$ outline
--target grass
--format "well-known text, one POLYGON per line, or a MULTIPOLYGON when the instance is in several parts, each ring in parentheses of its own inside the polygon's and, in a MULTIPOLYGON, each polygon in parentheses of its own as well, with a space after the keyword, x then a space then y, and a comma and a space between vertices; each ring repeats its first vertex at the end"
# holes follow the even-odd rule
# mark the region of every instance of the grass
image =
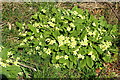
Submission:
MULTIPOLYGON (((13 47, 18 44, 19 44, 19 41, 17 27, 15 24, 15 22, 21 22, 21 23, 23 22, 28 23, 29 20, 32 14, 36 13, 39 9, 40 8, 38 7, 43 5, 43 3, 34 3, 36 2, 29 3, 31 2, 27 3, 23 2, 19 3, 11 3, 3 2, 2 5, 3 5, 2 16, 3 14, 2 19, 2 23, 3 21, 2 28, 2 41, 1 41, 4 46, 9 47, 13 47)), ((64 78, 69 78, 69 77, 73 78, 77 78, 78 76, 78 78, 82 76, 87 77, 91 77, 89 76, 93 77, 95 74, 96 73, 91 74, 88 69, 88 71, 86 71, 86 74, 81 72, 79 72, 76 70, 65 70, 64 73, 59 69, 58 70, 54 68, 50 68, 50 67, 46 65, 36 65, 37 71, 38 72, 34 72, 28 71, 32 73, 31 77, 38 78, 55 77, 59 76, 61 78, 66 77, 64 78), (46 68, 44 67, 46 66, 46 68)), ((101 12, 97 12, 97 10, 95 10, 87 9, 89 10, 91 14, 97 14, 94 16, 98 17, 102 15, 105 16, 105 17, 108 22, 109 23, 114 24, 118 24, 118 20, 117 19, 112 11, 111 12, 108 6, 106 9, 97 9, 102 11, 101 12), (112 17, 110 16, 113 15, 112 17)), ((66 8, 70 8, 75 5, 76 5, 76 4, 80 6, 83 3, 70 3, 68 6, 68 3, 56 3, 55 2, 56 6, 66 8)), ((113 74, 117 74, 113 72, 114 73, 112 73, 107 77, 111 77, 113 74)), ((105 77, 104 74, 101 76, 105 77)), ((36 59, 35 57, 34 61, 36 59)), ((92 70, 91 72, 93 72, 92 70)), ((27 74, 26 76, 28 76, 27 74)))

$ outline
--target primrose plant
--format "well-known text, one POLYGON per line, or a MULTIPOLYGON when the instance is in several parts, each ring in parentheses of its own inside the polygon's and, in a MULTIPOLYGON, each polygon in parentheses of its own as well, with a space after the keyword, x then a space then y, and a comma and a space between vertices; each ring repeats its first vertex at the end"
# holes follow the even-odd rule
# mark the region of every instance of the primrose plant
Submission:
POLYGON ((64 9, 53 7, 40 7, 40 9, 36 14, 32 15, 31 20, 27 23, 21 24, 23 23, 16 22, 16 24, 19 28, 19 37, 21 41, 21 43, 16 47, 19 48, 23 48, 26 54, 29 55, 38 55, 44 61, 48 61, 49 66, 54 66, 57 68, 67 68, 71 69, 75 68, 77 69, 90 68, 96 68, 96 64, 100 64, 104 62, 111 62, 114 60, 114 56, 112 56, 112 54, 116 55, 117 53, 117 48, 115 44, 113 42, 117 36, 117 25, 111 25, 104 21, 104 17, 99 17, 101 18, 97 19, 92 15, 89 14, 87 10, 84 11, 75 6, 71 10, 69 9, 64 9))

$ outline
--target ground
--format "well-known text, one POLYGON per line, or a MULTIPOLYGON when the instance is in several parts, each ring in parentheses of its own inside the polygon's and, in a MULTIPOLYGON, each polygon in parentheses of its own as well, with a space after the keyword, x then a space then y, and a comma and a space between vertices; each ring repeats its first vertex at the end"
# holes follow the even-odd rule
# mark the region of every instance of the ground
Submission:
MULTIPOLYGON (((39 7, 40 3, 25 3, 21 2, 17 3, 9 3, 3 2, 5 3, 2 3, 2 33, 5 36, 2 36, 2 42, 5 46, 11 47, 11 46, 15 46, 14 42, 15 43, 19 43, 19 39, 18 41, 17 36, 16 34, 17 34, 15 23, 16 21, 23 22, 27 22, 30 18, 31 15, 38 11, 38 5, 39 7), (10 29, 8 30, 12 29, 13 30, 12 32, 7 30, 10 29), (9 46, 8 45, 9 43, 11 45, 9 46)), ((100 3, 56 3, 56 6, 59 7, 66 8, 70 8, 70 10, 73 6, 77 6, 82 9, 88 9, 90 13, 91 14, 95 16, 97 18, 101 17, 99 16, 104 16, 108 23, 113 24, 120 25, 119 23, 120 21, 119 22, 120 16, 119 12, 120 7, 119 3, 116 2, 112 3, 108 3, 102 2, 100 3)), ((117 55, 118 59, 116 62, 110 63, 104 63, 105 69, 102 70, 98 69, 96 70, 97 74, 97 76, 102 76, 109 77, 114 75, 116 77, 120 77, 120 59, 119 61, 120 56, 119 58, 117 55)), ((116 44, 120 45, 119 41, 118 43, 117 41, 116 44)), ((119 45, 118 47, 120 47, 119 45)), ((120 29, 119 30, 120 32, 120 29)))

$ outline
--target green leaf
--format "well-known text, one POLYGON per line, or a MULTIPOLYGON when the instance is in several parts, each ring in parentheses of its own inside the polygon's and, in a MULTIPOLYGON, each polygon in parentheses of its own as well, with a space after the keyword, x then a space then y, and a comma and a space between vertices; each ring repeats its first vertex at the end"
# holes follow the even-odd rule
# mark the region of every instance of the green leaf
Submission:
POLYGON ((32 16, 32 18, 37 19, 37 14, 36 14, 32 16))
POLYGON ((82 68, 86 66, 86 60, 84 59, 79 61, 81 62, 80 63, 78 67, 82 68))
POLYGON ((56 59, 52 59, 52 62, 53 64, 57 62, 57 60, 56 59))
POLYGON ((80 38, 82 40, 87 34, 86 28, 84 31, 83 29, 83 31, 80 38))
POLYGON ((76 6, 75 6, 71 9, 74 11, 75 11, 79 8, 76 6))
POLYGON ((43 55, 42 53, 42 58, 45 59, 49 56, 45 53, 43 55))
POLYGON ((21 30, 23 26, 24 25, 18 22, 16 22, 16 24, 21 30))
POLYGON ((33 33, 37 36, 38 36, 37 33, 36 29, 33 25, 29 24, 28 25, 29 28, 32 32, 33 30, 33 33))
POLYGON ((49 31, 45 31, 43 35, 44 35, 44 38, 50 37, 50 33, 51 34, 49 31))
POLYGON ((111 57, 107 55, 104 57, 103 56, 103 60, 106 62, 110 62, 111 61, 111 57))
POLYGON ((17 78, 18 74, 18 72, 21 72, 21 70, 19 66, 12 65, 5 68, 2 68, 2 73, 8 77, 9 78, 17 78))
POLYGON ((91 68, 93 67, 94 63, 92 59, 88 57, 86 57, 86 61, 88 66, 91 68))
POLYGON ((101 54, 104 52, 100 49, 100 47, 93 44, 92 43, 93 48, 95 48, 98 53, 101 54))
POLYGON ((7 71, 11 71, 20 72, 21 71, 20 67, 13 65, 7 67, 7 71))
POLYGON ((73 68, 73 62, 70 62, 69 68, 71 68, 69 69, 73 68))
POLYGON ((74 61, 74 57, 75 56, 71 55, 69 57, 71 61, 74 61))
POLYGON ((66 63, 66 60, 64 58, 60 58, 59 61, 59 63, 66 63))
POLYGON ((72 32, 70 36, 78 36, 80 31, 78 33, 75 29, 73 32, 71 31, 72 32))
POLYGON ((52 33, 53 35, 57 40, 57 36, 61 35, 59 34, 61 33, 57 30, 56 30, 52 33))
POLYGON ((7 59, 8 58, 7 54, 10 49, 6 48, 5 48, 1 51, 0 56, 2 59, 7 59))
POLYGON ((113 38, 110 36, 104 36, 103 39, 109 41, 111 41, 113 38))
POLYGON ((63 46, 60 46, 61 51, 62 50, 64 50, 68 49, 67 46, 62 45, 63 46))

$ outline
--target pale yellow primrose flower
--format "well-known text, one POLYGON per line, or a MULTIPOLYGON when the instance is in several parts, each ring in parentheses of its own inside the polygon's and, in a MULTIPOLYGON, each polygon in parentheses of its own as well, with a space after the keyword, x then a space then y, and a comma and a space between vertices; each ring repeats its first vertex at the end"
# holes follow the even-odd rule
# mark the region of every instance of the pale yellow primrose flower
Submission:
POLYGON ((71 41, 75 41, 75 38, 73 37, 71 37, 71 41))
POLYGON ((44 13, 46 13, 46 10, 44 9, 40 10, 44 13))
POLYGON ((53 21, 51 22, 55 22, 55 18, 50 19, 53 21))
POLYGON ((63 58, 63 56, 60 56, 60 58, 63 58))
POLYGON ((95 60, 95 56, 93 55, 91 55, 91 57, 94 61, 95 60))
POLYGON ((0 62, 0 64, 2 67, 6 67, 7 66, 6 63, 0 62))
POLYGON ((60 57, 58 54, 56 57, 57 60, 61 58, 60 57))
POLYGON ((0 47, 0 53, 2 51, 2 47, 0 47))
POLYGON ((86 40, 79 42, 82 44, 80 45, 87 46, 88 44, 88 40, 86 40))
POLYGON ((31 36, 30 39, 33 40, 34 38, 34 36, 31 36))
POLYGON ((60 67, 59 64, 53 64, 56 68, 60 67))
POLYGON ((51 40, 49 44, 52 45, 57 42, 55 40, 51 40))
POLYGON ((44 53, 47 49, 48 48, 43 48, 44 53))
POLYGON ((82 18, 80 19, 85 19, 85 16, 83 16, 79 14, 78 16, 82 18))
POLYGON ((76 26, 72 23, 70 23, 71 28, 72 27, 74 27, 76 26))
POLYGON ((56 30, 61 30, 57 27, 55 27, 56 30))
POLYGON ((44 41, 50 42, 51 40, 52 39, 48 38, 44 41))
POLYGON ((93 53, 91 50, 88 54, 88 55, 92 55, 93 53))
POLYGON ((75 51, 73 51, 73 55, 77 55, 77 52, 75 51))
POLYGON ((68 23, 67 19, 66 21, 65 19, 64 23, 68 23))
POLYGON ((25 45, 25 43, 20 43, 20 47, 21 46, 25 45))
POLYGON ((19 72, 18 75, 23 75, 23 72, 19 72))
POLYGON ((84 59, 84 56, 80 54, 78 54, 78 58, 80 58, 84 59))
POLYGON ((34 27, 38 27, 40 24, 35 22, 33 25, 34 27))
POLYGON ((42 42, 39 42, 39 45, 42 45, 42 42))
POLYGON ((48 22, 49 25, 53 27, 55 26, 55 24, 51 22, 48 22))
POLYGON ((68 59, 68 56, 66 55, 63 57, 66 59, 68 59))
POLYGON ((77 43, 76 41, 72 41, 70 46, 73 48, 76 48, 74 47, 78 44, 77 43))
POLYGON ((64 44, 69 43, 70 43, 69 37, 65 37, 64 44))
POLYGON ((63 41, 59 41, 59 47, 65 44, 64 43, 63 41))
POLYGON ((61 36, 58 36, 58 40, 65 40, 65 37, 63 35, 59 35, 61 36))
POLYGON ((63 65, 66 65, 66 63, 63 63, 63 65))
POLYGON ((39 33, 39 29, 36 29, 37 33, 39 33))
POLYGON ((89 31, 88 34, 89 35, 93 35, 93 32, 89 31))
POLYGON ((109 48, 112 44, 112 43, 108 41, 106 42, 103 41, 102 43, 104 43, 99 45, 103 52, 104 51, 108 49, 106 48, 109 48))
POLYGON ((61 16, 61 19, 64 19, 64 16, 61 16))
POLYGON ((48 48, 46 52, 49 56, 51 52, 52 51, 48 48))
POLYGON ((17 66, 18 66, 18 61, 14 61, 13 64, 17 66))
POLYGON ((39 50, 41 48, 38 46, 37 45, 36 50, 39 50))
POLYGON ((17 57, 16 59, 17 61, 20 60, 20 57, 17 57))
POLYGON ((94 26, 96 26, 95 22, 91 24, 94 26))
POLYGON ((39 53, 38 51, 39 55, 43 55, 42 54, 41 50, 39 53))
POLYGON ((79 13, 77 11, 73 11, 73 14, 76 15, 79 13))
POLYGON ((21 34, 21 36, 26 36, 26 33, 22 33, 24 34, 21 34))
POLYGON ((67 27, 67 31, 70 31, 72 29, 69 27, 67 27))
POLYGON ((43 35, 41 33, 40 38, 43 38, 43 35))
POLYGON ((24 39, 23 42, 27 42, 27 39, 24 39))
POLYGON ((87 36, 85 36, 83 41, 79 42, 81 43, 81 45, 85 46, 89 45, 88 44, 87 36))
POLYGON ((50 26, 46 25, 42 25, 47 28, 50 26))
POLYGON ((9 56, 13 54, 11 51, 10 52, 9 51, 7 55, 9 56))

